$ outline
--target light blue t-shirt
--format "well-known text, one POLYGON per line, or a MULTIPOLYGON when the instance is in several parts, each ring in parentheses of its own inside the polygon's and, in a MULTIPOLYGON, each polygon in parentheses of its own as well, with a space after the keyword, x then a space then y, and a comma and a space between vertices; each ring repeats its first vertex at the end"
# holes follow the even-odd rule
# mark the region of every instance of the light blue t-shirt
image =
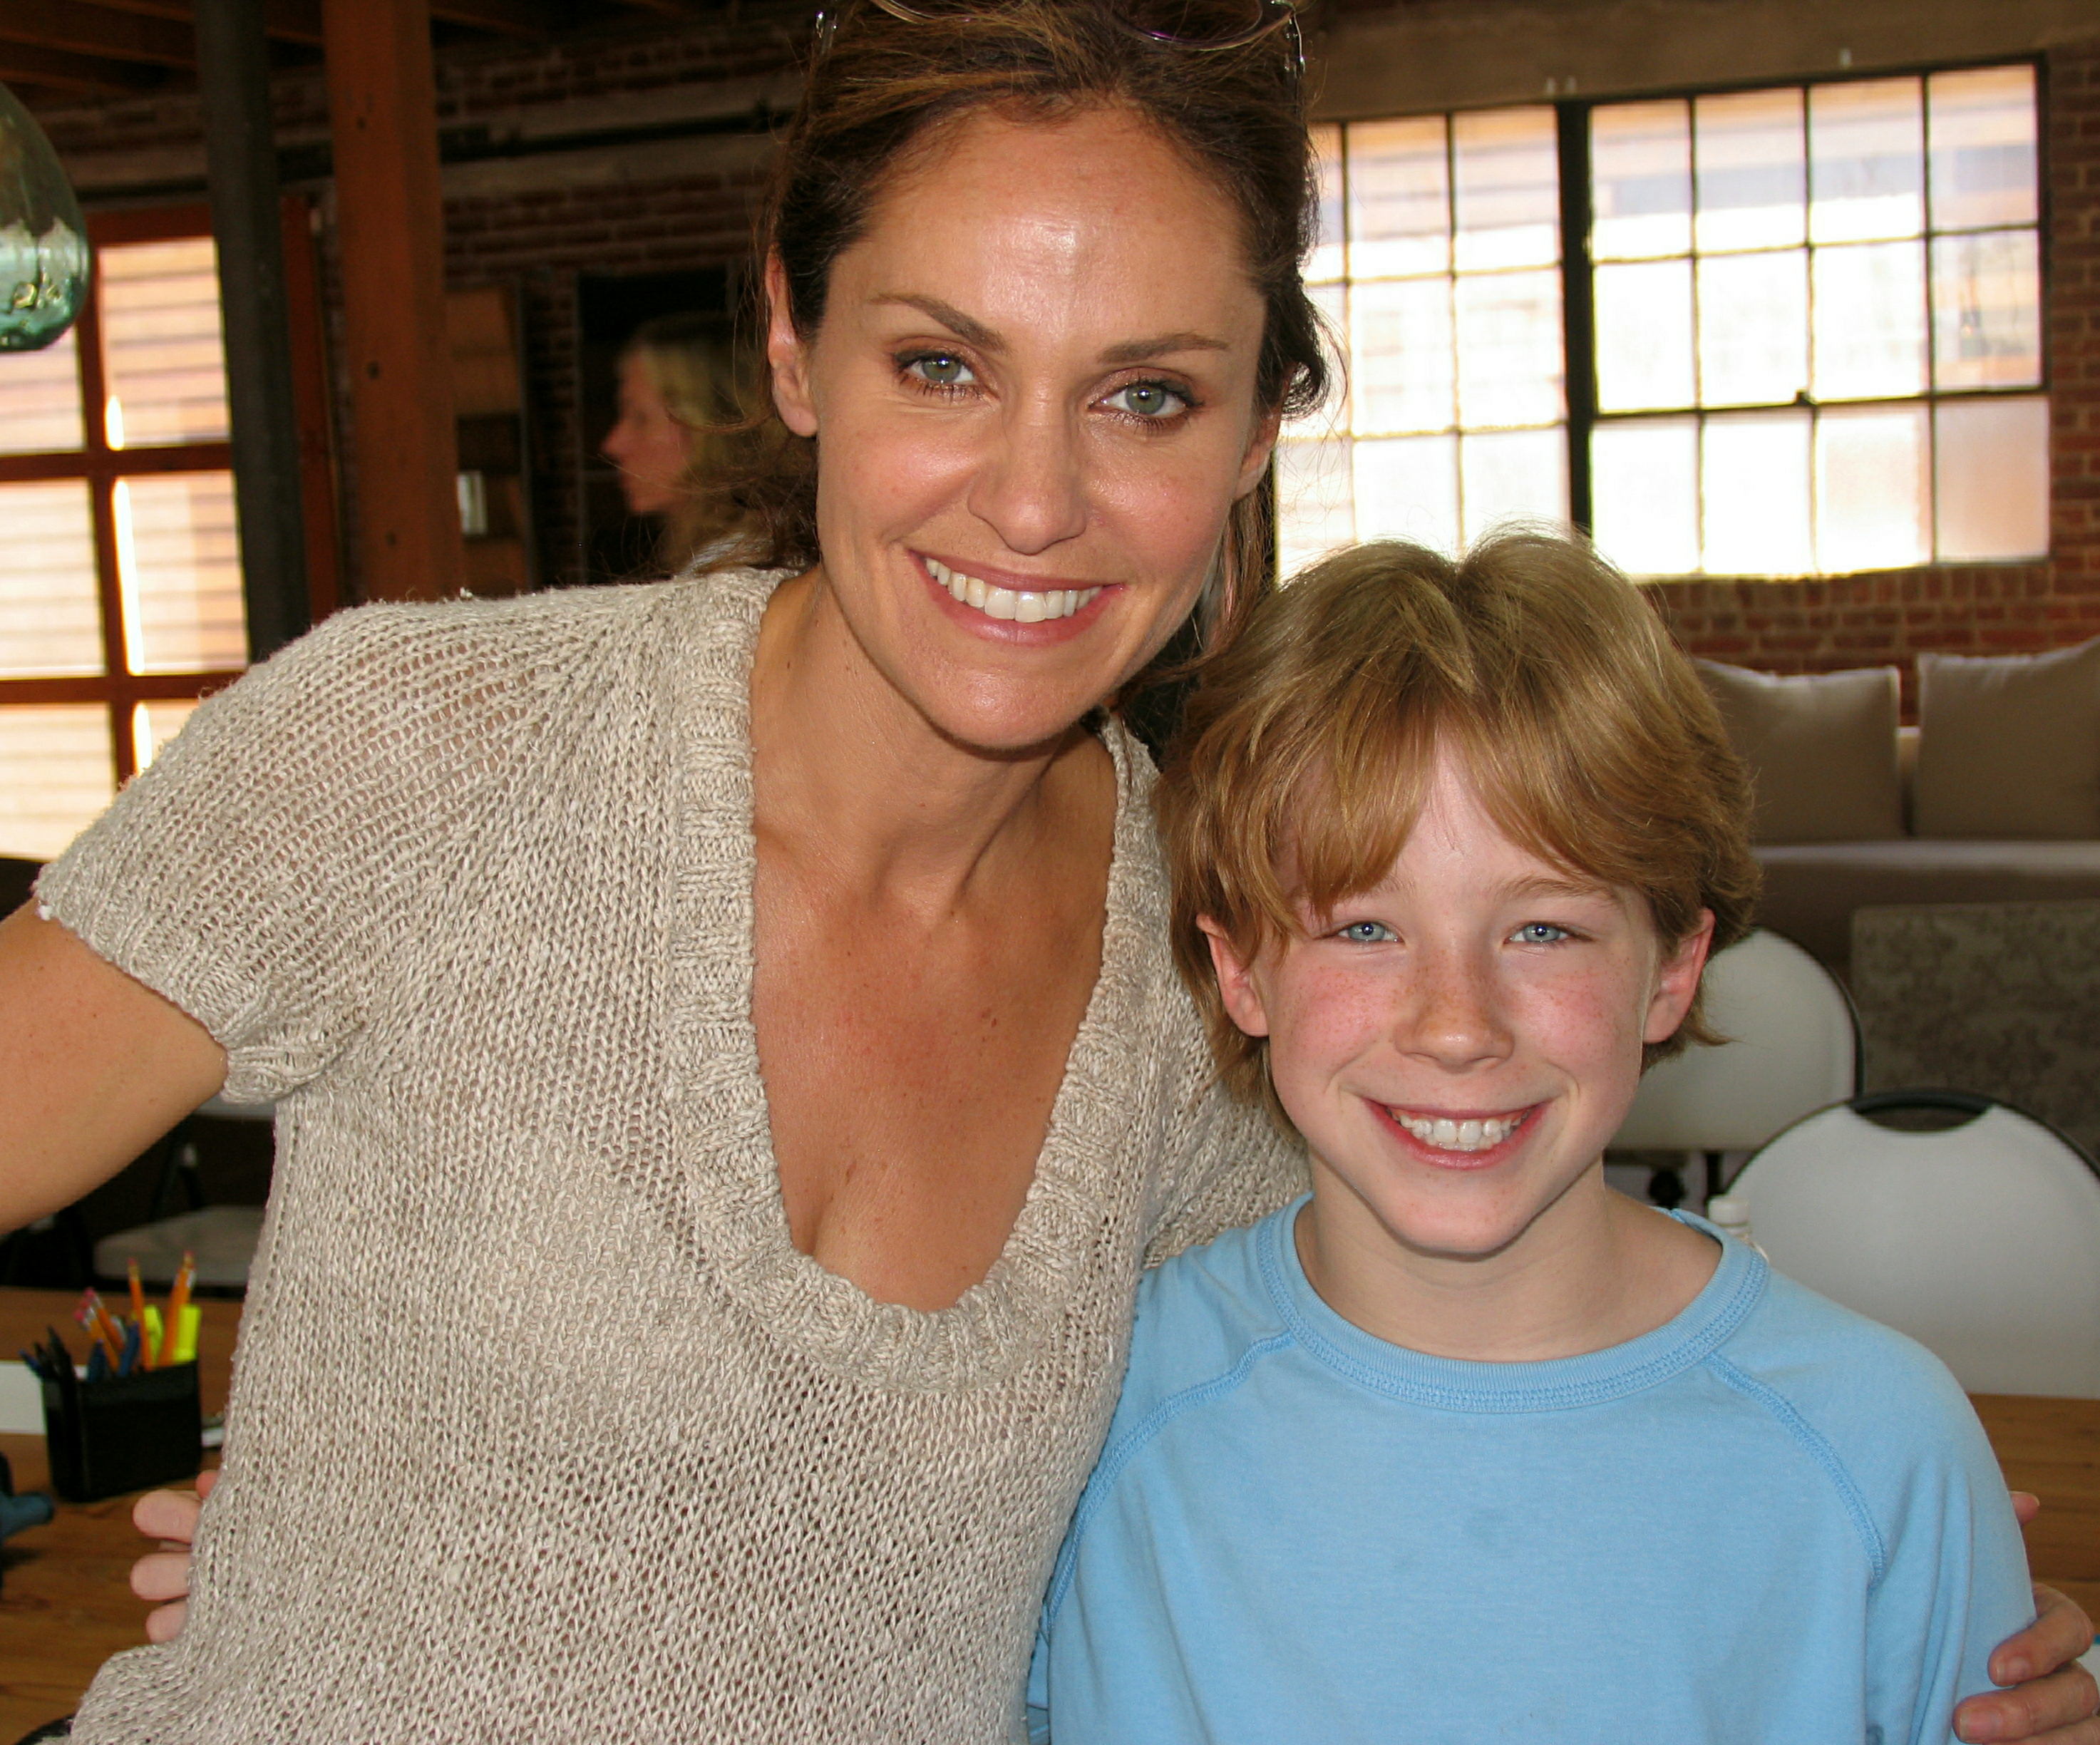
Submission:
POLYGON ((1507 1739, 1531 1745, 1852 1745, 1948 1741, 1957 1698, 1988 1688, 1988 1654, 2033 1615, 2022 1542, 1991 1448, 1953 1377, 1923 1348, 1774 1274, 1754 1249, 1728 1240, 1714 1278, 1679 1317, 1638 1341, 1563 1361, 1492 1364, 1432 1358, 1379 1341, 1329 1310, 1308 1285, 1290 1237, 1295 1206, 1167 1263, 1145 1280, 1121 1404, 1057 1565, 1029 1690, 1030 1729, 1064 1745, 1468 1745, 1507 1739))

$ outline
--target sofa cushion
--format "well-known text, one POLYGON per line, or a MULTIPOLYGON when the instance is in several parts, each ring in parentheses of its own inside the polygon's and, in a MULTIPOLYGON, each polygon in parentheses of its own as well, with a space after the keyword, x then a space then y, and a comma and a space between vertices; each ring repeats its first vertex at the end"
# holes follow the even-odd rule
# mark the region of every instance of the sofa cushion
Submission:
POLYGON ((1732 743, 1751 769, 1757 790, 1753 838, 1761 843, 1807 843, 1887 839, 1904 835, 1897 743, 1899 673, 1892 667, 1784 677, 1701 659, 1696 665, 1719 709, 1732 743))
POLYGON ((2100 900, 2100 841, 1904 840, 1759 847, 1756 853, 1765 877, 1758 923, 1793 940, 1842 975, 1851 949, 1852 915, 1862 907, 1902 905, 2080 900, 2100 900))
POLYGON ((2076 646, 2035 655, 2005 657, 1919 655, 1920 737, 1916 800, 1916 832, 1921 837, 2012 839, 2067 839, 2100 838, 2100 638, 2076 646))

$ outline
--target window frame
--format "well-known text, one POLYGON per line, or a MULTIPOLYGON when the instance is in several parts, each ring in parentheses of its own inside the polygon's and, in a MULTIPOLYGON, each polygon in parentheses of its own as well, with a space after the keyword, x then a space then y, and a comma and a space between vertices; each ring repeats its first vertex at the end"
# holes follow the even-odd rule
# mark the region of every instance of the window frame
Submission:
MULTIPOLYGON (((104 414, 107 395, 102 348, 99 276, 73 328, 83 438, 81 448, 0 456, 0 483, 82 480, 90 492, 104 670, 100 674, 0 676, 0 710, 12 706, 102 704, 108 714, 114 778, 119 787, 138 772, 133 720, 139 704, 198 700, 239 678, 245 667, 139 673, 130 672, 117 561, 115 488, 119 479, 153 474, 233 471, 231 438, 112 448, 104 414)), ((338 588, 333 474, 311 200, 291 195, 281 203, 310 594, 315 620, 336 608, 338 588)), ((208 204, 187 204, 97 211, 87 214, 88 233, 95 248, 209 236, 212 231, 208 204)))

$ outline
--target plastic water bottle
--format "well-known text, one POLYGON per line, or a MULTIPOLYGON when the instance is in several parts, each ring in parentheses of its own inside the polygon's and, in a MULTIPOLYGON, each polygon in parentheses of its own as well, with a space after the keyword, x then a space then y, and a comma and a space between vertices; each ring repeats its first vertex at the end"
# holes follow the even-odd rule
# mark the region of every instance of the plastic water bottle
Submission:
POLYGON ((1709 1222, 1724 1234, 1762 1252, 1755 1241, 1752 1229, 1749 1202, 1741 1196, 1722 1194, 1708 1201, 1705 1214, 1709 1222))

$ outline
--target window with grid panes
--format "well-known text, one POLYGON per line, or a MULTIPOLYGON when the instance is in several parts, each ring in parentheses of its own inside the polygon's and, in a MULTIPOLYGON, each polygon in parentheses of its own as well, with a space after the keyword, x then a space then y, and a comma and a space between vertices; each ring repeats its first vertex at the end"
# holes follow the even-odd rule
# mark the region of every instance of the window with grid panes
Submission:
POLYGON ((1321 552, 1354 540, 1400 535, 1449 549, 1510 515, 1568 515, 1555 111, 1544 106, 1317 128, 1323 177, 1322 235, 1308 274, 1312 295, 1347 348, 1348 391, 1323 412, 1286 430, 1277 452, 1279 562, 1286 575, 1321 552))
POLYGON ((1451 549, 1506 515, 1585 521, 1608 553, 1635 575, 1796 575, 2043 555, 2048 544, 2048 412, 2041 368, 2035 72, 2023 65, 1622 104, 1568 104, 1321 129, 1325 196, 1313 293, 1344 342, 1353 379, 1347 402, 1287 431, 1278 456, 1279 559, 1285 572, 1347 540, 1400 532, 1451 549), (1587 163, 1590 306, 1563 311, 1557 275, 1560 165, 1587 163), (1569 430, 1563 363, 1596 397, 1569 430), (1587 459, 1570 500, 1568 443, 1587 459), (1502 295, 1470 280, 1507 277, 1502 295))
POLYGON ((214 245, 194 213, 98 216, 95 293, 73 330, 45 350, 0 355, 0 853, 45 860, 55 856, 179 728, 201 695, 232 679, 246 662, 246 635, 236 529, 214 245))

